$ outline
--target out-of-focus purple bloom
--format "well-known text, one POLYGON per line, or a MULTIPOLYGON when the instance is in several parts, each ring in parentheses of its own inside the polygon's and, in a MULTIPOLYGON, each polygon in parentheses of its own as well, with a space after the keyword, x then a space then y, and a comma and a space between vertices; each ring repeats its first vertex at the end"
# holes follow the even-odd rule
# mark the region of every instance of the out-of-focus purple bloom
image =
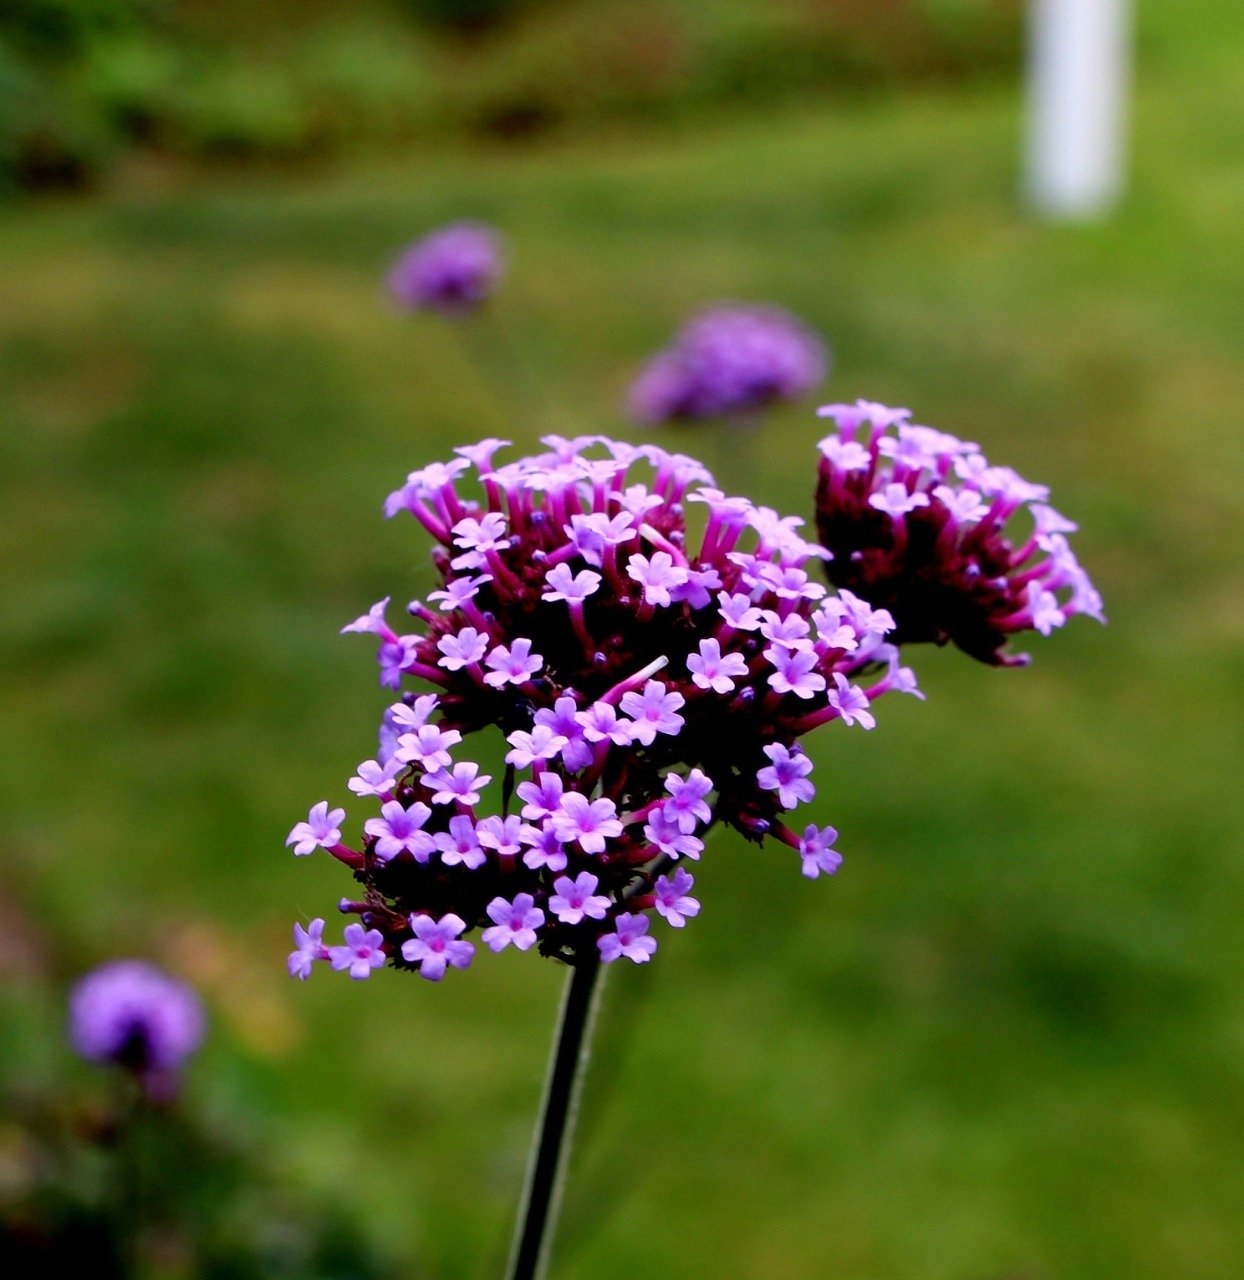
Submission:
POLYGON ((658 353, 636 379, 630 391, 630 412, 641 423, 749 414, 775 401, 795 399, 810 392, 823 380, 826 370, 826 349, 819 337, 788 313, 775 307, 723 306, 708 310, 688 323, 667 348, 658 353))
POLYGON ((499 238, 492 228, 478 222, 458 222, 435 230, 408 248, 394 266, 389 276, 389 288, 400 305, 413 310, 430 310, 456 315, 472 310, 493 292, 502 274, 503 264, 499 238))
POLYGON ((204 1034, 205 1020, 202 1006, 193 989, 151 965, 137 960, 119 960, 100 966, 77 983, 70 997, 69 1020, 70 1039, 78 1053, 88 1060, 117 1064, 133 1073, 144 1085, 157 1089, 198 1048, 204 1034))
POLYGON ((834 421, 838 430, 821 441, 816 501, 818 535, 830 555, 825 572, 844 599, 860 597, 893 623, 889 643, 952 642, 969 655, 992 665, 1020 665, 1028 660, 1005 649, 1012 635, 1029 629, 1046 636, 1076 613, 1104 621, 1101 598, 1065 539, 1077 527, 1047 504, 1046 487, 1028 482, 1007 467, 991 466, 975 444, 909 421, 911 412, 862 401, 854 405, 828 405, 819 414, 834 421))

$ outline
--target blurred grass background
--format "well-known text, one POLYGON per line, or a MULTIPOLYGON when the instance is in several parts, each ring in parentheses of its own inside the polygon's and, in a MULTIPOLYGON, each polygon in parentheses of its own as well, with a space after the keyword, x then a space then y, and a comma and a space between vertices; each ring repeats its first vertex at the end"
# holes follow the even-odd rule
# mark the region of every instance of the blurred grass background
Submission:
MULTIPOLYGON (((93 1087, 61 1045, 65 986, 88 965, 120 953, 152 954, 201 985, 215 1028, 190 1092, 207 1125, 257 1136, 285 1186, 334 1203, 381 1257, 438 1280, 499 1273, 561 978, 555 967, 504 955, 438 990, 385 973, 363 986, 322 973, 304 987, 283 977, 289 921, 330 912, 347 883, 328 859, 293 861, 281 841, 312 800, 339 799, 383 705, 367 641, 335 633, 375 599, 425 588, 425 543, 410 523, 381 521, 379 502, 410 468, 486 433, 531 446, 541 431, 617 431, 626 380, 689 311, 719 297, 778 301, 825 332, 836 354, 828 395, 899 402, 1053 488, 1055 504, 1083 523, 1076 547, 1106 595, 1109 628, 1077 620, 1020 673, 986 670, 951 652, 917 654, 929 702, 887 703, 872 736, 839 729, 814 738, 824 820, 842 830, 843 873, 810 886, 785 855, 719 842, 698 871, 705 913, 646 969, 612 974, 555 1276, 840 1276, 871 1280, 1227 1280, 1244 1272, 1244 873, 1239 773, 1244 611, 1240 582, 1244 263, 1244 11, 1226 0, 1141 0, 1132 192, 1115 218, 1082 228, 1036 224, 1015 205, 1018 87, 1005 59, 959 79, 896 72, 886 92, 721 97, 655 118, 586 110, 514 143, 496 130, 421 124, 290 167, 259 146, 241 168, 133 137, 94 169, 95 193, 26 196, 0 209, 0 474, 3 478, 0 773, 5 891, 0 906, 2 1080, 8 1094, 93 1087), (499 376, 481 379, 448 325, 392 313, 379 282, 396 249, 431 225, 468 214, 504 228, 513 265, 485 329, 499 376)), ((746 479, 755 498, 809 516, 816 419, 801 405, 774 415, 746 479)), ((577 7, 545 5, 466 36, 410 27, 412 41, 482 43, 484 64, 532 24, 586 23, 577 7)), ((656 436, 732 471, 739 463, 716 436, 691 429, 656 436)), ((24 1175, 11 1121, 0 1141, 5 1188, 24 1175)))

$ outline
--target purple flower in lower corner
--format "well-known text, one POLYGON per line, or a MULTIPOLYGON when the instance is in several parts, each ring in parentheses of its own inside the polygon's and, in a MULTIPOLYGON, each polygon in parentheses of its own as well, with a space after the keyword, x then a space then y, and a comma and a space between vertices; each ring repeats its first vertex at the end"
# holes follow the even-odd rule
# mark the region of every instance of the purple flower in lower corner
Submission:
POLYGON ((173 1075, 202 1042, 205 1026, 203 1006, 190 986, 139 960, 119 960, 104 965, 84 977, 75 987, 70 998, 70 1038, 77 1052, 89 1060, 117 1064, 134 1074, 145 1085, 173 1075))

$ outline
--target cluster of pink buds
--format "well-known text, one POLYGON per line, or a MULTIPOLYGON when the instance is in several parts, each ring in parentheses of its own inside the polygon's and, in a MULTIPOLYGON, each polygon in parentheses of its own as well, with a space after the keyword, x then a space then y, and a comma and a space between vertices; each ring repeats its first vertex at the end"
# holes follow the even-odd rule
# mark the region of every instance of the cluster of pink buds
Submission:
POLYGON ((861 401, 853 405, 828 405, 818 412, 834 421, 838 430, 821 441, 816 507, 817 530, 822 544, 831 552, 826 574, 839 591, 853 593, 893 618, 892 643, 952 642, 969 655, 992 665, 1021 665, 1028 657, 1002 652, 1013 633, 1032 629, 1046 636, 1076 613, 1104 621, 1101 599, 1065 538, 1077 526, 1047 504, 1048 489, 1023 479, 1009 467, 991 466, 975 445, 926 426, 910 424, 910 411, 861 401))
POLYGON ((345 812, 321 801, 289 835, 296 854, 323 849, 350 868, 359 887, 339 908, 355 917, 338 946, 325 943, 323 919, 296 926, 290 972, 305 978, 320 960, 361 979, 386 963, 433 980, 471 963, 477 948, 532 950, 573 963, 584 954, 643 962, 656 950, 651 911, 676 928, 700 911, 686 864, 700 858, 708 828, 721 822, 759 843, 770 837, 795 851, 808 878, 837 870, 834 828, 795 824, 790 812, 813 799, 812 764, 798 740, 821 723, 872 728, 871 703, 885 691, 917 692, 889 637, 895 619, 856 594, 831 595, 807 570, 827 554, 798 533, 802 521, 718 492, 705 468, 689 457, 594 436, 571 440, 546 436, 547 452, 499 466, 493 461, 505 442, 490 439, 412 474, 386 502, 386 514, 410 513, 432 537, 439 588, 409 606, 412 632, 391 628, 383 601, 345 629, 377 636, 381 685, 402 692, 384 714, 378 757, 361 763, 348 788, 375 808, 352 843, 344 837, 345 812), (473 470, 476 497, 459 491, 473 470), (473 734, 485 749, 467 754, 473 734))

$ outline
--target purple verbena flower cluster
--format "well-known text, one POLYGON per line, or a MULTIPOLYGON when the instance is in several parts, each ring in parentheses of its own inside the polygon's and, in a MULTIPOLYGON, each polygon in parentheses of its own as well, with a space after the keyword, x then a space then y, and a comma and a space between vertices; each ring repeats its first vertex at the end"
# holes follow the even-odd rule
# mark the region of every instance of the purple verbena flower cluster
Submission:
POLYGON ((407 609, 417 626, 407 634, 389 626, 384 600, 343 630, 376 635, 381 685, 397 691, 410 678, 432 688, 402 693, 383 715, 378 758, 361 763, 348 788, 379 810, 362 822, 361 841, 344 842, 345 812, 320 801, 288 836, 296 855, 323 848, 351 870, 360 888, 339 909, 356 917, 339 945, 324 942, 322 918, 296 927, 290 973, 305 979, 320 960, 361 980, 386 962, 434 981, 471 964, 477 948, 531 950, 571 962, 582 955, 646 962, 657 947, 650 910, 677 929, 700 911, 685 862, 699 859, 708 827, 723 822, 758 843, 771 835, 796 852, 809 879, 837 870, 834 829, 787 826, 789 811, 813 800, 812 764, 798 739, 830 720, 871 729, 871 702, 888 690, 915 692, 915 681, 887 639, 894 620, 857 597, 833 597, 807 570, 825 552, 799 535, 800 520, 719 492, 704 467, 689 457, 595 437, 543 439, 549 451, 499 466, 493 458, 505 442, 490 439, 412 474, 384 505, 387 516, 408 512, 433 536, 438 588, 407 609), (490 766, 468 752, 471 735, 495 736, 490 766), (479 485, 476 498, 460 491, 472 469, 479 485), (686 511, 695 511, 702 534, 689 531, 686 511))
POLYGON ((825 572, 844 598, 860 598, 894 619, 893 644, 951 641, 974 658, 993 665, 1021 665, 1028 656, 1003 652, 1014 633, 1033 629, 1046 636, 1076 613, 1104 621, 1101 598, 1071 550, 1066 535, 1077 527, 1048 504, 1048 489, 1025 480, 1008 467, 990 465, 975 444, 909 421, 911 412, 863 401, 822 407, 819 415, 833 420, 838 430, 822 440, 816 501, 817 527, 821 542, 832 553, 825 572))
POLYGON ((816 388, 826 374, 826 353, 822 340, 793 316, 775 307, 721 306, 708 310, 686 324, 668 347, 656 354, 631 386, 630 412, 641 423, 658 423, 672 420, 747 415, 775 401, 794 399, 816 388))
POLYGON ((502 274, 503 264, 499 237, 492 228, 477 222, 458 222, 432 232, 408 248, 393 267, 389 277, 389 289, 400 305, 413 310, 431 310, 451 314, 460 314, 475 308, 492 293, 502 274))
POLYGON ((69 1034, 76 1051, 89 1060, 116 1064, 130 1071, 145 1086, 175 1072, 198 1047, 203 1037, 205 1020, 202 1006, 196 994, 186 985, 141 960, 121 960, 105 964, 84 977, 73 990, 70 1000, 69 1034))

